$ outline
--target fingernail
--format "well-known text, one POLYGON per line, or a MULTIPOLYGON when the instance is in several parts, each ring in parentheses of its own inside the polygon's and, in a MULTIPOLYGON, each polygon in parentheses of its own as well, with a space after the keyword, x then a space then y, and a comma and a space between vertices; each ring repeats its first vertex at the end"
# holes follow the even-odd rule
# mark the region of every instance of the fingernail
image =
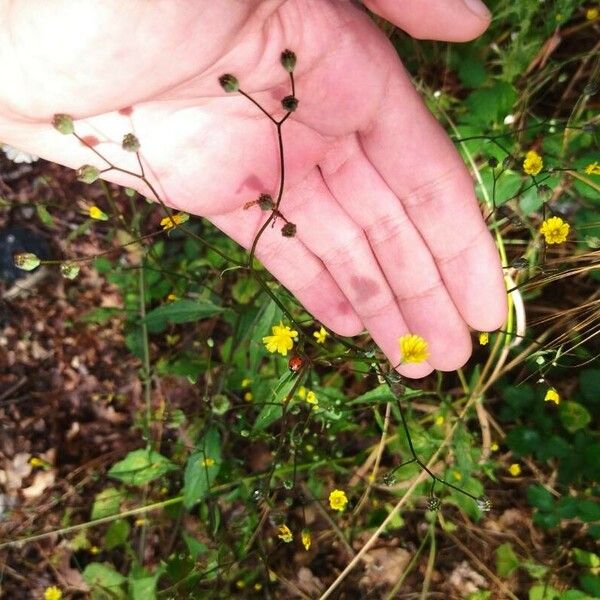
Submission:
POLYGON ((463 0, 466 7, 473 13, 479 17, 486 20, 490 18, 491 14, 485 4, 479 0, 463 0))

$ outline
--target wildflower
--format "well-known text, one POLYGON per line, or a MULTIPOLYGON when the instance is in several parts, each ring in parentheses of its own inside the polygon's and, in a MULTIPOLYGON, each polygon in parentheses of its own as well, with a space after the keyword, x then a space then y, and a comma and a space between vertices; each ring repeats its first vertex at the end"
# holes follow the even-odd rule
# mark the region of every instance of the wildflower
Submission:
POLYGON ((442 415, 438 415, 435 419, 435 425, 436 425, 440 426, 444 424, 445 420, 444 416, 442 415))
POLYGON ((176 301, 178 299, 176 295, 173 293, 169 293, 167 297, 167 301, 170 302, 176 301))
POLYGON ((88 210, 89 217, 95 220, 107 221, 109 216, 105 213, 98 207, 94 205, 95 206, 90 206, 88 210))
POLYGON ((319 331, 317 331, 313 332, 313 337, 315 337, 317 343, 320 344, 324 344, 329 334, 328 333, 322 325, 319 331))
POLYGON ((557 391, 553 388, 549 388, 546 393, 544 399, 544 401, 549 402, 554 402, 557 406, 560 402, 560 396, 557 391))
POLYGON ((61 600, 62 596, 62 592, 58 587, 54 586, 47 587, 44 593, 44 600, 61 600))
POLYGON ((307 530, 303 530, 301 534, 301 540, 304 547, 307 552, 310 548, 312 543, 311 533, 307 530))
POLYGON ((595 162, 591 163, 584 168, 584 172, 589 175, 595 174, 596 175, 600 175, 600 165, 597 161, 593 161, 595 162))
POLYGON ((565 222, 559 217, 551 217, 543 222, 540 228, 540 232, 544 235, 547 244, 559 244, 565 242, 569 233, 570 228, 569 224, 565 222))
POLYGON ((284 524, 284 525, 279 526, 279 532, 277 536, 279 538, 284 542, 286 543, 290 543, 293 539, 293 535, 291 531, 288 526, 284 524))
POLYGON ((47 463, 43 460, 37 457, 31 457, 28 462, 31 466, 35 468, 38 467, 45 467, 47 463))
POLYGON ((184 223, 189 219, 189 215, 183 212, 179 212, 172 215, 164 217, 160 222, 160 226, 165 230, 171 229, 177 225, 184 223))
POLYGON ((306 394, 306 402, 313 405, 317 405, 318 403, 318 399, 316 395, 313 391, 308 391, 306 394))
POLYGON ((508 471, 512 477, 517 477, 521 474, 522 470, 521 467, 518 463, 514 463, 509 466, 508 471))
POLYGON ((139 518, 135 520, 134 525, 137 527, 142 526, 146 524, 146 519, 144 518, 139 518))
POLYGON ((89 550, 91 554, 96 555, 100 553, 100 549, 97 546, 93 545, 95 546, 91 546, 89 550))
POLYGON ((254 590, 258 592, 262 590, 263 587, 261 583, 259 582, 258 582, 254 584, 254 590))
POLYGON ((453 478, 457 481, 463 480, 462 479, 462 474, 457 470, 453 470, 452 473, 453 478))
POLYGON ((330 493, 329 498, 329 502, 331 510, 344 511, 345 507, 348 502, 348 499, 344 491, 336 489, 330 493))
POLYGON ((304 386, 300 386, 297 393, 299 397, 299 398, 304 399, 306 398, 307 392, 306 388, 304 386))
POLYGON ((262 340, 265 345, 267 350, 271 353, 277 352, 286 357, 288 351, 292 349, 294 339, 298 334, 296 330, 291 330, 289 326, 284 326, 281 321, 278 325, 272 326, 272 336, 263 336, 262 340))
POLYGON ((526 154, 522 167, 524 172, 529 175, 537 175, 542 170, 543 166, 543 160, 541 156, 534 150, 529 150, 526 154))
POLYGON ((236 586, 238 589, 242 589, 245 588, 246 584, 243 580, 240 580, 236 581, 236 586))
POLYGON ((252 380, 251 379, 246 377, 247 378, 242 379, 241 386, 242 388, 246 388, 250 386, 252 382, 252 380))
POLYGON ((587 9, 585 15, 587 20, 592 21, 596 20, 600 14, 600 13, 599 9, 595 7, 592 7, 587 9))
POLYGON ((246 391, 243 397, 246 402, 252 402, 253 400, 253 396, 252 392, 248 391, 246 391))
POLYGON ((215 463, 214 459, 210 457, 207 457, 203 459, 202 464, 203 467, 210 467, 214 465, 215 463))
POLYGON ((498 443, 495 442, 491 444, 490 449, 493 452, 495 452, 499 450, 499 446, 498 443))
POLYGON ((428 344, 422 337, 414 334, 407 334, 399 338, 399 342, 402 356, 402 363, 419 363, 424 361, 429 357, 428 344))
POLYGON ((480 332, 479 335, 479 343, 482 347, 483 346, 487 345, 489 341, 489 333, 487 332, 480 332))

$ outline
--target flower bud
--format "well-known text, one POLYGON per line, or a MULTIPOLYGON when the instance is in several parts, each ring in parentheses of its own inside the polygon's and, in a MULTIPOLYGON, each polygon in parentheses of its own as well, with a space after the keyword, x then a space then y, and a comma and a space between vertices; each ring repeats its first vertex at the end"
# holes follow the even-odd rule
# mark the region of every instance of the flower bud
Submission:
POLYGON ((290 222, 286 222, 288 223, 285 223, 281 230, 281 234, 285 237, 294 237, 296 234, 296 229, 297 229, 295 224, 290 222))
POLYGON ((280 59, 281 63, 284 68, 288 73, 292 73, 296 65, 297 58, 295 53, 287 48, 286 50, 282 52, 280 59))
POLYGON ((441 503, 440 499, 435 496, 430 496, 427 501, 427 510, 431 511, 436 512, 440 509, 441 505, 441 503))
POLYGON ((219 77, 219 82, 221 86, 225 92, 230 93, 235 92, 239 90, 239 83, 236 77, 230 74, 225 74, 219 77))
POLYGON ((127 133, 123 138, 122 143, 122 147, 125 151, 132 152, 138 152, 140 148, 140 144, 138 139, 133 133, 127 133))
POLYGON ((284 109, 289 112, 293 112, 297 109, 298 103, 298 99, 292 95, 288 95, 282 99, 281 103, 284 109))
POLYGON ((91 165, 84 165, 77 170, 76 175, 78 180, 84 183, 90 184, 95 182, 100 176, 100 171, 95 167, 91 165))
POLYGON ((53 118, 52 124, 54 128, 62 134, 67 135, 74 133, 74 127, 73 120, 71 116, 66 114, 55 114, 53 118))
POLYGON ((490 511, 492 507, 492 502, 487 496, 483 495, 477 498, 477 505, 479 509, 483 512, 488 512, 490 511))
POLYGON ((60 266, 60 271, 62 276, 67 279, 72 280, 76 278, 80 271, 80 267, 77 263, 73 262, 63 262, 60 266))
POLYGON ((14 263, 17 268, 27 271, 32 271, 40 265, 41 261, 39 257, 35 254, 26 252, 27 253, 20 253, 13 256, 14 263))
POLYGON ((499 163, 496 157, 490 157, 488 160, 488 166, 493 169, 497 167, 499 163))
POLYGON ((273 210, 275 206, 272 196, 268 194, 264 193, 259 196, 258 203, 260 208, 265 211, 273 210))

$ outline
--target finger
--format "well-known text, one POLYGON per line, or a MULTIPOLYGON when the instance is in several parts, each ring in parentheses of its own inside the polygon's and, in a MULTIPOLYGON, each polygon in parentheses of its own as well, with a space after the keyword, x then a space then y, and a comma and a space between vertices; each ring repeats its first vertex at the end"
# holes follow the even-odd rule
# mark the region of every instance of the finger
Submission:
POLYGON ((423 104, 399 66, 397 72, 392 78, 376 120, 369 129, 360 134, 360 141, 365 153, 387 184, 400 199, 410 219, 420 233, 434 258, 445 285, 464 320, 475 329, 490 331, 499 328, 506 318, 507 304, 502 272, 497 250, 483 220, 474 194, 473 183, 462 161, 445 133, 423 104))
POLYGON ((395 24, 415 38, 455 42, 460 42, 472 40, 483 33, 490 23, 491 15, 484 3, 478 0, 364 0, 365 6, 395 24))
MULTIPOLYGON (((364 329, 362 322, 323 264, 297 237, 289 238, 281 236, 280 224, 272 229, 269 225, 260 238, 255 254, 262 263, 302 304, 317 320, 336 333, 343 336, 355 336, 364 329)), ((260 227, 267 217, 256 207, 248 210, 239 209, 230 213, 209 218, 212 223, 244 247, 250 249, 260 227)))
MULTIPOLYGON (((297 235, 310 250, 321 259, 375 341, 395 367, 400 363, 399 337, 408 333, 422 333, 410 330, 400 310, 394 294, 370 246, 364 231, 352 220, 335 199, 325 185, 319 172, 316 168, 299 184, 287 192, 282 210, 285 217, 297 225, 297 235)), ((432 371, 431 363, 401 365, 398 370, 403 374, 412 377, 420 377, 432 371)))
POLYGON ((471 351, 471 342, 468 329, 447 291, 428 248, 408 217, 399 200, 366 158, 356 138, 352 137, 339 144, 336 149, 335 158, 324 161, 321 168, 326 185, 352 219, 366 232, 372 249, 397 299, 402 314, 410 331, 418 334, 428 341, 431 354, 429 362, 434 368, 442 370, 454 370, 461 367, 469 358, 471 351))

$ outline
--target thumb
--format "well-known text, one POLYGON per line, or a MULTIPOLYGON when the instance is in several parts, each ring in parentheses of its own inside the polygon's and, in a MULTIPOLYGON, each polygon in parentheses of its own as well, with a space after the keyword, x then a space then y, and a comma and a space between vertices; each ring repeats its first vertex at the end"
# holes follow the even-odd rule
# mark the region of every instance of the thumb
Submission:
POLYGON ((481 0, 362 0, 369 9, 393 23, 415 38, 455 42, 462 42, 471 40, 482 34, 489 25, 492 15, 481 0))

